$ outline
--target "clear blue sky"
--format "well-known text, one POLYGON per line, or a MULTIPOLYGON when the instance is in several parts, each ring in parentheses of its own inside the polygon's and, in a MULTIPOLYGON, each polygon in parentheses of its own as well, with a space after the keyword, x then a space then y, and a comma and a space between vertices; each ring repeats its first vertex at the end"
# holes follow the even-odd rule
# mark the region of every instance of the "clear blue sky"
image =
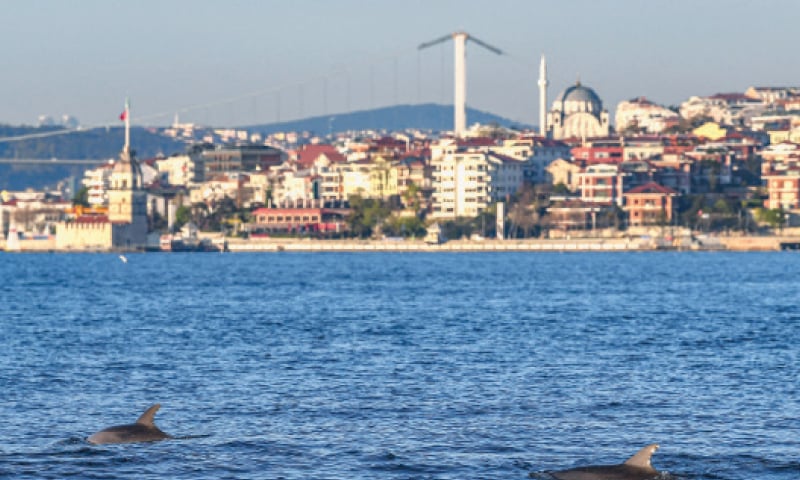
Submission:
POLYGON ((547 55, 550 81, 548 103, 579 76, 582 83, 595 89, 613 116, 618 101, 642 95, 662 104, 677 104, 690 96, 744 90, 751 85, 800 85, 797 39, 800 0, 670 0, 454 1, 308 0, 277 1, 135 0, 14 0, 3 2, 0 41, 4 51, 0 90, 0 123, 33 124, 40 114, 73 114, 85 125, 115 123, 126 97, 130 95, 135 123, 166 125, 181 111, 181 120, 220 125, 263 123, 402 103, 452 103, 453 52, 451 43, 418 52, 418 44, 461 29, 509 53, 501 58, 473 44, 468 46, 468 105, 523 122, 536 123, 538 107, 537 73, 540 54, 547 55))

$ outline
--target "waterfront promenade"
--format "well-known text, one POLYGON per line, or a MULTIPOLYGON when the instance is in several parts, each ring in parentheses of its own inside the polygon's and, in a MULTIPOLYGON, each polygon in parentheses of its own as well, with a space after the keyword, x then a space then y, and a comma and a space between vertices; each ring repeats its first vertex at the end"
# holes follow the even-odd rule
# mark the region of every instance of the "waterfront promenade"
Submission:
MULTIPOLYGON (((551 239, 511 239, 453 240, 438 244, 428 244, 421 240, 408 239, 366 240, 353 239, 339 240, 320 240, 305 238, 258 238, 248 239, 229 237, 224 239, 228 252, 322 252, 337 251, 350 252, 373 251, 396 252, 435 252, 544 251, 651 251, 655 250, 702 251, 714 250, 737 251, 778 251, 793 246, 800 246, 800 232, 791 231, 781 235, 751 236, 712 236, 700 234, 673 239, 645 236, 569 238, 551 239)), ((101 250, 78 250, 60 251, 56 249, 55 237, 45 239, 31 240, 20 240, 19 245, 22 252, 78 253, 84 251, 97 252, 101 250)), ((0 250, 7 251, 5 240, 0 240, 0 250)), ((209 238, 220 240, 219 234, 209 234, 209 238)))
POLYGON ((440 244, 428 244, 420 240, 321 240, 299 239, 260 239, 254 240, 228 239, 227 246, 229 252, 334 251, 459 252, 511 251, 628 251, 685 250, 774 251, 781 250, 781 244, 800 243, 800 235, 782 236, 696 237, 692 240, 666 242, 648 237, 624 238, 521 239, 517 240, 460 240, 450 241, 440 244))

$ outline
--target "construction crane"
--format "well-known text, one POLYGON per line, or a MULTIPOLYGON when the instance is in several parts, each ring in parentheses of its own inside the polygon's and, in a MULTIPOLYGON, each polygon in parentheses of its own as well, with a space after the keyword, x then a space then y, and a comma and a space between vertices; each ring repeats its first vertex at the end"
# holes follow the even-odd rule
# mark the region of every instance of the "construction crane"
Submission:
POLYGON ((466 41, 469 40, 498 55, 504 55, 501 50, 486 43, 463 31, 459 31, 428 42, 420 44, 418 48, 420 50, 448 41, 452 38, 454 45, 454 69, 455 75, 454 98, 454 133, 456 137, 463 137, 466 127, 466 41))

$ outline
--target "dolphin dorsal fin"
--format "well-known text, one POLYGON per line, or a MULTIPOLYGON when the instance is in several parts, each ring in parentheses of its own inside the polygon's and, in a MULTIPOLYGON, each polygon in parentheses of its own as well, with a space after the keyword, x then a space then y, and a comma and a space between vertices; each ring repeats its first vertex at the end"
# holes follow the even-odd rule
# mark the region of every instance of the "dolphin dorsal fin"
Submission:
POLYGON ((160 404, 155 404, 149 408, 137 419, 136 423, 139 424, 151 427, 154 427, 154 417, 156 413, 160 408, 160 404))
POLYGON ((657 444, 650 444, 642 449, 623 463, 626 465, 634 466, 636 467, 652 469, 651 462, 651 457, 660 446, 657 444))

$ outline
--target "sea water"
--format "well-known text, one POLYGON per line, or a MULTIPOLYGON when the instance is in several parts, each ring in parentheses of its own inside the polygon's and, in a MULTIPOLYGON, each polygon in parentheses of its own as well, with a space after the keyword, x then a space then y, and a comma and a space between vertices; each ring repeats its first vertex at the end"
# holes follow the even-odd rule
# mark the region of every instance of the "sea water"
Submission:
POLYGON ((648 443, 661 444, 652 464, 682 479, 800 479, 800 410, 798 344, 800 337, 800 255, 793 253, 653 253, 373 253, 151 254, 129 255, 127 264, 111 254, 0 254, 0 478, 48 478, 525 479, 531 473, 583 465, 620 463, 648 443), (177 439, 154 443, 93 446, 85 437, 107 426, 131 423, 153 403, 162 403, 155 423, 177 439))

